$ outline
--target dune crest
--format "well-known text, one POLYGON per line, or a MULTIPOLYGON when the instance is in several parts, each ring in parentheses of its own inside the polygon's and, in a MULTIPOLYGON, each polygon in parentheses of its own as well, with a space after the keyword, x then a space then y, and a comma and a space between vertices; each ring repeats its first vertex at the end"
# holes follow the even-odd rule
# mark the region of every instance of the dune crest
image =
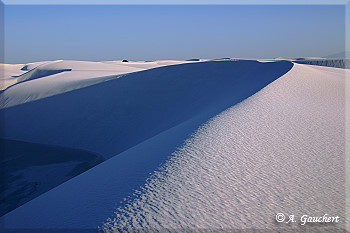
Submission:
MULTIPOLYGON (((28 81, 10 88, 2 94, 3 99, 8 106, 0 112, 4 117, 5 125, 4 138, 85 150, 100 154, 107 158, 114 156, 127 149, 141 142, 183 122, 199 115, 208 113, 214 115, 241 101, 255 93, 290 70, 294 64, 286 61, 263 63, 256 61, 210 61, 161 67, 119 76, 105 76, 109 80, 101 82, 101 78, 92 78, 97 84, 29 102, 22 101, 46 91, 47 87, 50 93, 52 87, 53 77, 46 77, 28 81)), ((67 89, 72 80, 63 76, 69 71, 55 75, 61 86, 67 89)), ((77 80, 74 85, 81 85, 77 80)))

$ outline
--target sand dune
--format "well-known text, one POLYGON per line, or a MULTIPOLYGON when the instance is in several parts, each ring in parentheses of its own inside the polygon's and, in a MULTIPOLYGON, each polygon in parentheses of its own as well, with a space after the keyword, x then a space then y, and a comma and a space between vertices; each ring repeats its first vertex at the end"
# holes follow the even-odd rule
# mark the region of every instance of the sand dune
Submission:
MULTIPOLYGON (((106 232, 133 229, 227 229, 280 229, 273 220, 276 213, 317 215, 327 213, 344 217, 345 193, 344 189, 345 177, 344 156, 345 70, 334 68, 293 64, 287 61, 276 62, 230 61, 225 60, 169 66, 127 74, 97 84, 29 102, 15 103, 1 110, 6 122, 5 133, 6 138, 78 148, 102 154, 108 160, 27 203, 3 217, 4 227, 12 229, 50 229, 96 229, 99 225, 106 232)), ((9 104, 17 94, 9 91, 25 84, 38 84, 50 76, 18 84, 6 90, 9 104)), ((345 227, 343 221, 338 225, 303 228, 309 231, 338 230, 345 227)), ((296 225, 290 228, 296 230, 301 229, 296 225)))
MULTIPOLYGON (((272 229, 278 227, 273 222, 273 218, 277 212, 293 214, 300 217, 304 214, 321 215, 326 213, 332 216, 342 216, 342 223, 330 227, 328 231, 334 231, 345 228, 345 174, 344 155, 345 151, 344 112, 344 85, 345 71, 329 68, 320 68, 295 65, 291 71, 253 96, 221 113, 202 126, 177 149, 169 160, 152 175, 145 185, 136 191, 134 196, 123 202, 105 226, 105 232, 117 232, 127 229, 238 229, 272 229)), ((302 228, 310 232, 318 232, 326 230, 326 226, 316 226, 302 228)), ((296 225, 292 229, 296 231, 300 228, 296 225)))
POLYGON ((295 62, 301 64, 306 64, 313 65, 324 66, 340 68, 350 69, 350 59, 338 58, 340 59, 302 59, 294 61, 295 62))
POLYGON ((3 99, 0 106, 6 107, 20 104, 74 90, 118 77, 118 75, 140 71, 163 66, 197 62, 199 61, 183 61, 169 60, 149 62, 133 62, 111 61, 100 62, 72 61, 58 60, 56 61, 48 61, 14 65, 8 64, 3 64, 0 68, 3 70, 4 76, 0 82, 0 90, 5 90, 12 86, 11 93, 7 90, 5 101, 3 99), (22 83, 29 80, 37 79, 42 78, 41 82, 27 83, 22 83), (21 83, 21 87, 12 87, 21 83), (71 71, 69 74, 62 72, 71 71), (9 98, 16 96, 14 100, 9 98))
MULTIPOLYGON (((162 67, 120 76, 91 77, 97 73, 76 73, 69 71, 28 81, 11 87, 2 94, 2 98, 5 103, 6 108, 0 111, 6 123, 4 130, 4 138, 85 150, 102 155, 109 158, 159 133, 200 114, 207 112, 215 114, 234 104, 239 102, 253 94, 291 69, 292 63, 286 61, 270 63, 262 63, 255 61, 226 61, 216 62, 212 61, 162 67), (76 87, 86 85, 90 86, 67 92, 72 86, 76 87), (48 97, 53 92, 59 93, 63 93, 48 97)), ((74 70, 75 62, 70 68, 74 70)))

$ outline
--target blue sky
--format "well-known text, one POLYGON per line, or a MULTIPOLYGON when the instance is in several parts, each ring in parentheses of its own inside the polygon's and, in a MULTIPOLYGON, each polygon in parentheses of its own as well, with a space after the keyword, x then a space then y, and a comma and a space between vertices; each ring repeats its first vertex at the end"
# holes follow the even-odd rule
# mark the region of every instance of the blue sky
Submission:
POLYGON ((51 4, 55 5, 60 4, 100 4, 135 4, 173 4, 181 4, 181 5, 185 4, 189 5, 198 4, 244 4, 276 4, 280 5, 282 4, 293 5, 317 4, 315 5, 326 4, 340 4, 344 5, 348 3, 348 0, 48 0, 2 0, 6 5, 13 4, 21 5, 26 4, 51 4))
POLYGON ((208 58, 230 57, 251 58, 272 58, 281 56, 290 57, 317 56, 325 56, 343 51, 345 46, 345 6, 315 5, 214 5, 207 6, 194 5, 83 5, 5 5, 5 63, 23 63, 44 60, 69 59, 74 60, 118 60, 122 59, 135 60, 208 58))

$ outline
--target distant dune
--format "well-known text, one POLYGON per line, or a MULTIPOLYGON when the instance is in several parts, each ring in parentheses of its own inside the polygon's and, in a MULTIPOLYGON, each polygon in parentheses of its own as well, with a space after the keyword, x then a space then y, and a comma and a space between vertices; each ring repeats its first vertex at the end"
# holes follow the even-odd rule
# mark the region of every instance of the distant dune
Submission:
POLYGON ((300 64, 307 64, 312 65, 325 66, 339 68, 350 69, 350 59, 300 59, 300 60, 293 61, 300 64))
POLYGON ((330 58, 310 57, 291 58, 283 57, 278 57, 280 58, 276 58, 276 60, 286 60, 301 64, 315 65, 320 66, 324 66, 333 67, 337 68, 350 69, 350 59, 344 58, 330 58))

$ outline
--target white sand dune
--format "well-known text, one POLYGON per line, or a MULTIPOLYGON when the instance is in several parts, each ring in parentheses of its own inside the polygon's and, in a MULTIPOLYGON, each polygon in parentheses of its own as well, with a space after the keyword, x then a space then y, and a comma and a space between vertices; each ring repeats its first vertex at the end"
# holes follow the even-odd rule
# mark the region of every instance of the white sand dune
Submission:
MULTIPOLYGON (((176 65, 156 68, 124 75, 98 76, 96 72, 74 71, 82 64, 78 62, 69 62, 69 66, 60 67, 61 62, 55 63, 53 68, 60 70, 68 68, 73 70, 53 75, 29 80, 10 87, 0 95, 5 107, 2 111, 5 123, 3 137, 8 139, 80 149, 103 155, 105 158, 109 158, 145 140, 198 115, 205 113, 215 114, 248 97, 290 70, 292 64, 286 61, 267 63, 262 63, 255 61, 223 61, 219 62, 211 61, 176 65)), ((46 67, 53 64, 43 64, 38 67, 42 66, 46 67)))
MULTIPOLYGON (((272 229, 278 226, 273 222, 276 213, 293 214, 300 217, 305 214, 316 216, 322 216, 326 213, 332 216, 340 216, 343 221, 334 228, 345 229, 345 148, 344 115, 345 111, 344 92, 345 71, 339 69, 308 67, 296 64, 292 71, 248 99, 220 114, 198 129, 195 134, 188 138, 183 146, 174 152, 172 157, 156 172, 152 175, 146 184, 140 189, 136 198, 131 198, 122 205, 104 226, 106 232, 117 232, 127 229, 251 229, 272 229)), ((296 225, 291 229, 311 232, 332 231, 324 226, 305 228, 296 225)))
POLYGON ((20 69, 23 67, 23 64, 0 64, 0 91, 11 85, 15 84, 17 81, 17 79, 12 77, 12 76, 16 76, 21 74, 24 72, 20 69))
POLYGON ((341 68, 350 69, 350 59, 338 58, 340 59, 318 59, 315 58, 311 59, 300 59, 295 61, 296 63, 303 64, 315 65, 322 66, 332 67, 341 68))
POLYGON ((172 60, 166 61, 144 62, 124 62, 120 61, 100 62, 72 61, 56 60, 58 61, 51 61, 31 63, 24 65, 10 65, 8 64, 2 65, 4 76, 0 83, 0 90, 6 90, 6 93, 1 96, 0 104, 3 108, 21 104, 63 93, 78 89, 116 78, 120 75, 163 66, 187 63, 194 63, 189 61, 178 61, 172 60), (33 81, 36 79, 41 79, 34 82, 25 82, 30 80, 33 81))
POLYGON ((350 59, 348 58, 332 58, 312 57, 308 57, 292 58, 280 57, 272 60, 287 60, 292 61, 296 63, 303 64, 315 65, 320 66, 325 66, 330 67, 341 68, 350 69, 350 59))
POLYGON ((341 217, 341 223, 329 226, 306 226, 292 225, 289 229, 313 231, 317 232, 344 228, 345 202, 345 139, 344 125, 345 103, 345 70, 341 69, 296 64, 289 72, 292 64, 288 62, 218 61, 166 67, 135 73, 85 88, 7 108, 3 112, 6 120, 5 137, 12 139, 46 142, 55 145, 75 146, 91 151, 97 151, 107 157, 118 155, 76 177, 5 215, 2 219, 6 228, 30 229, 88 229, 100 226, 107 232, 126 230, 187 229, 285 229, 274 221, 276 213, 294 214, 299 217, 303 214, 315 216, 327 214, 341 217))
MULTIPOLYGON (((0 165, 5 167, 5 183, 6 189, 0 189, 1 200, 0 216, 5 213, 32 199, 102 161, 99 154, 80 151, 69 147, 63 146, 59 147, 46 144, 39 140, 38 143, 34 143, 26 141, 16 140, 1 140, 1 144, 5 148, 4 155, 0 160, 0 165), (77 163, 75 154, 85 154, 79 158, 83 162, 77 163), (36 173, 37 169, 41 171, 41 175, 35 176, 29 174, 36 173), (53 167, 57 167, 57 171, 53 172, 53 167), (60 153, 60 158, 54 158, 60 153)), ((130 73, 142 70, 168 65, 190 63, 183 61, 128 62, 117 61, 111 62, 100 62, 66 61, 59 60, 57 61, 48 61, 14 65, 6 64, 1 67, 4 73, 3 82, 8 85, 4 92, 0 95, 1 100, 1 104, 4 109, 11 107, 20 105, 57 95, 117 78, 122 74, 130 73)), ((46 112, 45 107, 41 106, 40 112, 46 112)), ((5 126, 6 129, 8 125, 6 123, 13 120, 6 119, 5 126)), ((32 126, 44 129, 40 125, 32 126)), ((89 115, 93 114, 93 107, 89 115)), ((69 117, 64 120, 70 121, 69 117)), ((13 119, 17 116, 12 115, 13 119)), ((52 124, 56 124, 53 120, 52 124)), ((64 101, 59 104, 64 104, 64 101)))

